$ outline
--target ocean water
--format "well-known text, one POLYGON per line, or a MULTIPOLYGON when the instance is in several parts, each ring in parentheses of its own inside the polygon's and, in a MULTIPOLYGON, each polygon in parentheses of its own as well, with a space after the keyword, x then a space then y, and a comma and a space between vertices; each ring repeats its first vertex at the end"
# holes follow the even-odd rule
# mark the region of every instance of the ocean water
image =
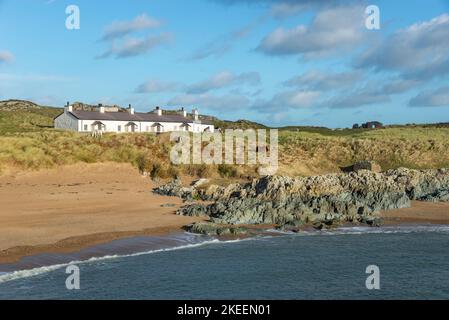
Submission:
POLYGON ((314 231, 297 234, 284 234, 241 240, 225 241, 187 234, 178 235, 170 239, 156 238, 140 239, 133 253, 114 255, 75 262, 80 270, 80 290, 67 290, 65 284, 67 263, 61 263, 50 266, 39 267, 25 271, 0 273, 0 299, 449 299, 449 226, 417 226, 401 226, 377 228, 343 228, 331 231, 314 231), (380 268, 380 290, 368 290, 365 285, 368 275, 365 270, 371 264, 380 268))

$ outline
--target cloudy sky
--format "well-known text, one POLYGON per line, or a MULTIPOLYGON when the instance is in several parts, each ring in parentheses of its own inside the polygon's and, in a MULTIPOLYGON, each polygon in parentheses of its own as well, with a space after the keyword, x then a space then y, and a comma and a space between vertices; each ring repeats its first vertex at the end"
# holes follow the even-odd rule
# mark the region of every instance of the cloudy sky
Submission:
POLYGON ((28 99, 47 105, 61 106, 67 101, 83 101, 89 103, 132 104, 140 111, 150 111, 154 106, 199 108, 200 112, 231 120, 248 119, 274 125, 322 125, 332 127, 346 127, 358 122, 377 120, 387 123, 416 123, 449 121, 449 0, 344 1, 332 0, 129 0, 125 1, 59 0, 0 0, 0 100, 15 98, 28 99), (380 8, 381 30, 368 30, 365 25, 367 5, 376 5, 380 8), (66 29, 66 6, 76 4, 80 10, 80 30, 66 29))

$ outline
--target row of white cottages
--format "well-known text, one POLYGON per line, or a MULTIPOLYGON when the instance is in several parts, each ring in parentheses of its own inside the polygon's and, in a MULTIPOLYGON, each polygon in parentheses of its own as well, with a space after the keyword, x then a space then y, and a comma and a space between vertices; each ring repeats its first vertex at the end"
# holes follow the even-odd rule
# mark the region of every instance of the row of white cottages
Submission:
POLYGON ((177 131, 204 132, 215 132, 214 124, 211 122, 200 120, 198 110, 194 109, 192 118, 187 116, 187 112, 183 109, 176 114, 168 114, 164 115, 162 109, 158 107, 151 113, 141 113, 135 112, 131 106, 124 112, 115 111, 109 113, 106 108, 100 105, 97 111, 74 110, 73 106, 67 104, 64 109, 63 113, 54 119, 54 125, 56 129, 60 129, 81 132, 111 132, 115 133, 152 132, 157 133, 177 131))

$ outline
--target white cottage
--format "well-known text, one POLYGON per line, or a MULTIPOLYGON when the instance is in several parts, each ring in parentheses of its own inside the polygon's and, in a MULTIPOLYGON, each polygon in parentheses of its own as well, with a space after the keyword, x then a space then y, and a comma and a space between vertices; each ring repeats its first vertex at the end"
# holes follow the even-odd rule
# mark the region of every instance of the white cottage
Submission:
POLYGON ((187 117, 187 113, 183 108, 178 114, 164 115, 161 108, 157 107, 152 113, 141 113, 135 112, 131 105, 126 112, 106 112, 106 108, 100 105, 97 111, 74 110, 72 106, 67 104, 64 109, 64 113, 54 119, 55 128, 80 132, 112 132, 116 133, 151 132, 157 133, 177 131, 204 132, 214 132, 215 128, 212 122, 200 120, 198 110, 193 109, 193 118, 187 117))

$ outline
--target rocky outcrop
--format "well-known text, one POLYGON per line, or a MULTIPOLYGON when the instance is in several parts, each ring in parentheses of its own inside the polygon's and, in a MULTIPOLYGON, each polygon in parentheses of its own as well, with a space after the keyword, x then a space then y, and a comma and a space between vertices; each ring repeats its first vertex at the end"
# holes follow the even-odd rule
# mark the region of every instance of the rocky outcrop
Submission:
POLYGON ((363 170, 367 170, 375 172, 381 172, 382 170, 381 166, 375 162, 373 161, 360 161, 350 166, 341 168, 342 172, 347 172, 345 173, 352 172, 357 172, 363 170))
POLYGON ((319 229, 348 222, 377 225, 381 223, 378 214, 381 210, 388 210, 409 207, 412 200, 431 201, 449 201, 449 169, 429 170, 398 169, 380 173, 363 170, 346 174, 334 174, 321 176, 298 178, 275 176, 266 177, 244 184, 234 184, 224 187, 213 185, 201 190, 194 188, 183 189, 178 183, 165 189, 171 195, 214 201, 214 203, 206 205, 196 204, 186 206, 178 210, 178 214, 189 216, 208 216, 211 222, 201 224, 201 231, 194 224, 190 230, 206 234, 212 233, 216 226, 227 225, 235 226, 260 224, 275 225, 280 228, 293 229, 306 225, 312 225, 319 229), (207 229, 206 233, 202 230, 207 229))
POLYGON ((154 188, 153 191, 154 193, 167 196, 173 196, 181 198, 187 201, 191 201, 196 198, 198 193, 195 186, 187 187, 183 187, 182 181, 178 178, 167 184, 154 188))
POLYGON ((410 206, 410 200, 402 187, 396 183, 393 177, 387 177, 381 174, 365 171, 346 175, 331 175, 303 178, 295 178, 271 176, 256 180, 251 183, 242 185, 232 185, 226 188, 215 188, 204 191, 201 196, 208 199, 215 199, 214 203, 198 208, 198 205, 181 208, 177 214, 190 216, 199 211, 208 216, 213 223, 237 225, 246 224, 265 224, 283 226, 298 226, 306 224, 311 224, 318 227, 329 226, 346 222, 375 224, 379 223, 376 213, 382 210, 402 208, 410 206))
POLYGON ((184 229, 189 232, 207 235, 212 236, 218 235, 219 236, 226 236, 245 235, 248 233, 248 229, 243 227, 232 226, 220 224, 211 223, 207 222, 199 222, 189 225, 185 226, 184 229))
POLYGON ((387 171, 384 175, 394 178, 397 183, 403 187, 407 195, 411 200, 430 201, 448 201, 447 194, 449 191, 449 169, 425 170, 415 170, 400 168, 401 169, 387 171))

